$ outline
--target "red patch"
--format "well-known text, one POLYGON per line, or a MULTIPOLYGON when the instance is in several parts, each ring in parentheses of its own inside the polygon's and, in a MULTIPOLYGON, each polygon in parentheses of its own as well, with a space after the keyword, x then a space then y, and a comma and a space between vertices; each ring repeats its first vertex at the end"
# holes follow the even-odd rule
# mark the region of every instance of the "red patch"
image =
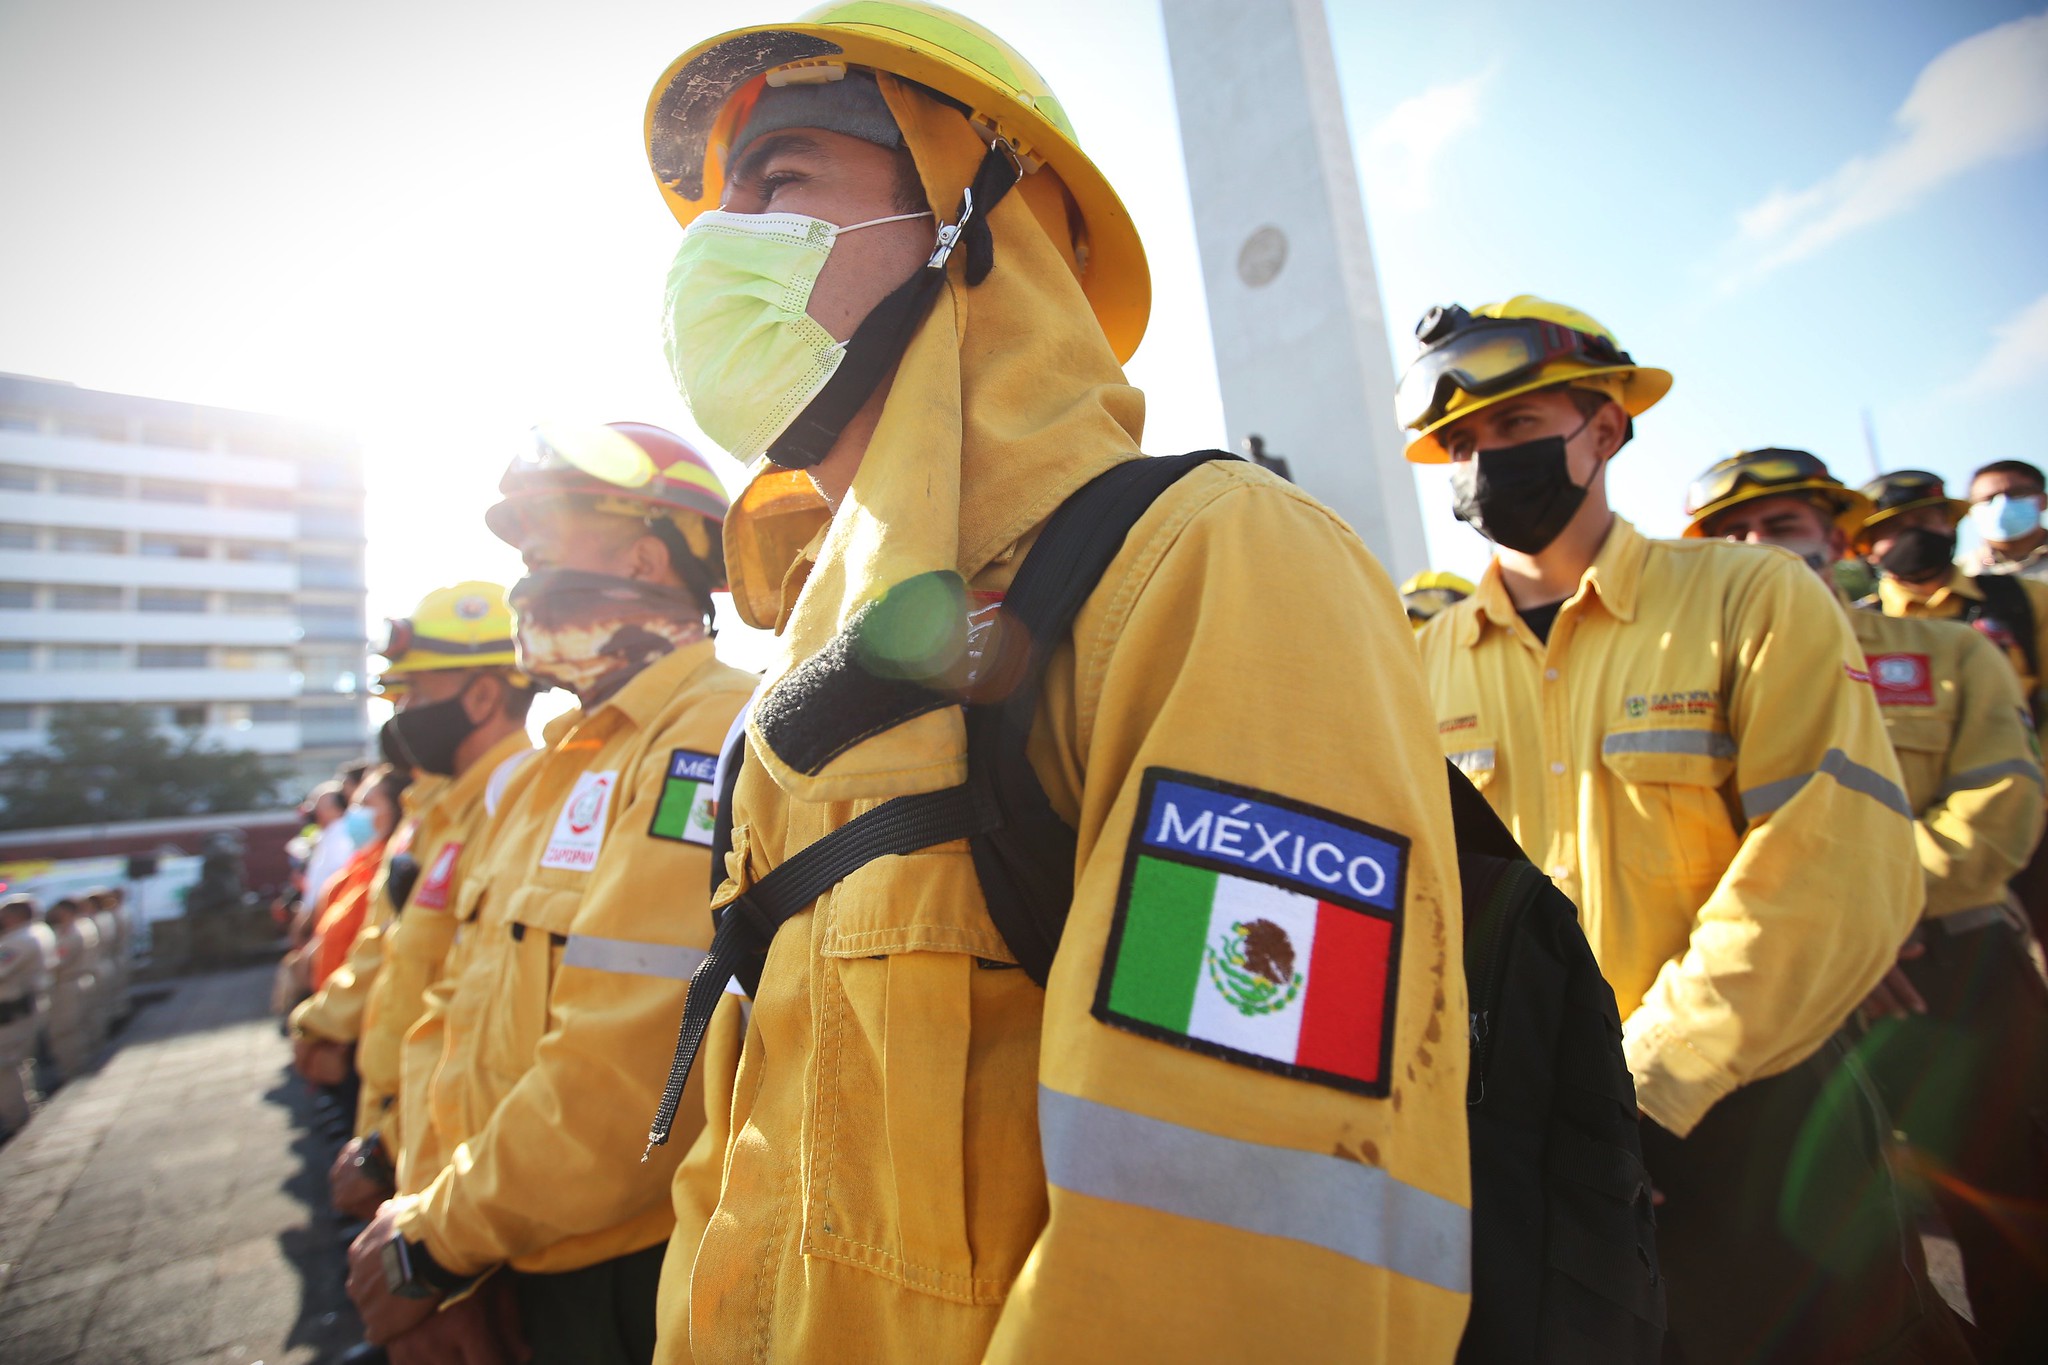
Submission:
POLYGON ((457 841, 445 844, 412 899, 412 904, 427 909, 446 909, 454 869, 461 846, 457 841))
POLYGON ((1900 653, 1868 656, 1869 675, 1880 705, 1932 706, 1935 702, 1929 655, 1900 653))

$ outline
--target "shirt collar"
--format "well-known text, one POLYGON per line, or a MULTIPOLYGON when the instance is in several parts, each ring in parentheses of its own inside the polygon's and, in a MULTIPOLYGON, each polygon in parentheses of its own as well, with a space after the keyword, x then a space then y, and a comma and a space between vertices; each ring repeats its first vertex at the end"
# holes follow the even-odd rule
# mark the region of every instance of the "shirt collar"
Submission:
POLYGON ((1952 597, 1959 597, 1973 601, 1983 601, 1982 590, 1961 567, 1954 567, 1948 580, 1930 591, 1922 592, 1889 576, 1880 579, 1878 590, 1880 601, 1890 615, 1909 604, 1922 604, 1931 608, 1938 608, 1952 597))
MULTIPOLYGON (((1597 555, 1582 576, 1579 588, 1569 601, 1597 595, 1609 613, 1622 622, 1634 621, 1649 541, 1624 518, 1617 515, 1597 555)), ((1477 644, 1485 621, 1502 630, 1512 630, 1520 616, 1505 588, 1497 558, 1490 561, 1471 599, 1472 605, 1459 620, 1460 643, 1468 647, 1477 644)))
POLYGON ((498 767, 515 752, 532 747, 523 726, 502 737, 451 782, 446 797, 450 809, 458 809, 484 787, 498 767))

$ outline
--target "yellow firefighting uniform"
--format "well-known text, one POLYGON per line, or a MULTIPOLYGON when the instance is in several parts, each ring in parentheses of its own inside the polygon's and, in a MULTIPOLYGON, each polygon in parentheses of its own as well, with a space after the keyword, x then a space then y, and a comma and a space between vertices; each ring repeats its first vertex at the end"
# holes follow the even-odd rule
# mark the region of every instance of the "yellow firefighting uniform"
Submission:
POLYGON ((1543 644, 1520 619, 1493 564, 1475 595, 1433 619, 1420 637, 1444 751, 1471 777, 1523 846, 1573 900, 1624 1021, 1625 1049, 1642 1110, 1682 1137, 1729 1091, 1795 1066, 1821 1046, 1888 968, 1923 903, 1899 772, 1851 630, 1818 578, 1787 554, 1712 540, 1651 541, 1620 517, 1543 644))
MULTIPOLYGON (((1921 591, 1888 576, 1880 580, 1876 598, 1885 616, 1945 620, 1963 616, 1968 602, 1982 602, 1983 593, 1964 569, 1956 567, 1947 581, 1930 591, 1921 591)), ((2041 682, 2028 667, 2024 650, 2015 640, 1994 638, 2011 664, 2035 720, 2037 738, 2048 736, 2048 706, 2042 706, 2041 682)), ((2036 657, 2048 662, 2048 583, 2026 575, 2014 578, 2033 608, 2036 657)))
POLYGON ((391 859, 411 851, 422 818, 445 793, 448 779, 429 775, 408 784, 400 799, 401 816, 368 888, 369 905, 343 962, 314 993, 294 1008, 288 1020, 292 1033, 336 1043, 355 1044, 360 1036, 366 1001, 385 955, 384 935, 395 913, 387 890, 391 859))
MULTIPOLYGON (((642 1163, 647 1125, 659 1099, 688 981, 710 940, 708 832, 680 820, 697 789, 671 772, 710 759, 753 686, 753 678, 717 663, 707 641, 660 658, 589 713, 571 712, 547 726, 545 747, 515 774, 481 862, 469 867, 458 890, 459 974, 412 1033, 442 1033, 442 1059, 427 1090, 429 1119, 448 1162, 415 1195, 400 1195, 397 1229, 451 1271, 468 1275, 505 1262, 526 1271, 560 1272, 589 1266, 664 1242, 674 1222, 666 1197, 681 1145, 642 1163)), ((700 1091, 692 1089, 684 1112, 702 1114, 700 1091)))
MULTIPOLYGON (((465 851, 473 847, 495 803, 492 798, 533 750, 522 728, 506 736, 475 760, 466 772, 438 784, 430 802, 410 812, 414 825, 409 849, 419 873, 404 907, 390 907, 388 895, 377 900, 391 915, 378 930, 380 951, 363 998, 355 1066, 362 1082, 356 1125, 358 1136, 380 1131, 387 1152, 396 1151, 400 1055, 405 1034, 423 1009, 423 994, 438 973, 454 928, 453 908, 465 851)), ((356 962, 354 949, 344 971, 356 962)), ((356 946, 371 932, 367 925, 356 946)))

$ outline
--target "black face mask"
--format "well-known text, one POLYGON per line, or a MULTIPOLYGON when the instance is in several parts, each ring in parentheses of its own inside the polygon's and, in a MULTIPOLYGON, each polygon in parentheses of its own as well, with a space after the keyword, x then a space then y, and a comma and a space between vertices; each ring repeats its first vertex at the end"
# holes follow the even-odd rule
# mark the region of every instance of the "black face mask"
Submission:
POLYGON ((380 730, 380 747, 387 760, 426 773, 444 776, 454 775, 456 751, 478 726, 470 719, 464 707, 465 687, 461 693, 439 702, 409 707, 394 714, 380 730))
POLYGON ((1454 464, 1450 474, 1456 516, 1496 544, 1530 555, 1540 553, 1563 531, 1581 506, 1587 490, 1571 481, 1566 444, 1578 431, 1568 436, 1555 436, 1504 448, 1477 451, 1470 459, 1454 464))
POLYGON ((1879 568, 1893 577, 1910 582, 1927 578, 1950 567, 1958 541, 1954 532, 1914 526, 1901 531, 1888 549, 1878 560, 1879 568))

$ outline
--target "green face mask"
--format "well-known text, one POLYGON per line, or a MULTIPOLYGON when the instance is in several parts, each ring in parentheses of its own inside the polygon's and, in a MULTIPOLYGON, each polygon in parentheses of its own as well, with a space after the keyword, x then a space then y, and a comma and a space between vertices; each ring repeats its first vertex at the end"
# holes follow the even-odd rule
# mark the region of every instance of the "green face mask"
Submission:
POLYGON ((796 214, 741 214, 709 210, 688 226, 667 278, 666 352, 672 375, 700 430, 738 460, 750 463, 783 433, 832 377, 844 357, 845 347, 806 313, 810 293, 837 237, 860 228, 930 216, 929 212, 901 214, 843 226, 796 214))

